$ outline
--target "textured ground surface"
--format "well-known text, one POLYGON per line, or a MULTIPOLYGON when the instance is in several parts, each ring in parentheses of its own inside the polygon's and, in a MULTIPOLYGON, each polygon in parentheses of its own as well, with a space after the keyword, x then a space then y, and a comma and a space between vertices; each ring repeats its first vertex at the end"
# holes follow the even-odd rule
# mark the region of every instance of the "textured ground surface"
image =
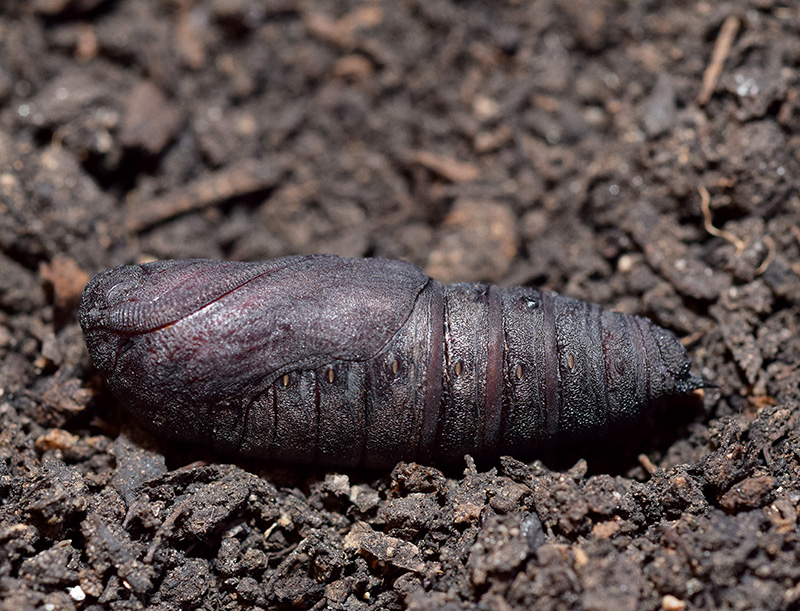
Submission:
POLYGON ((0 8, 0 602, 5 609, 505 609, 782 609, 800 605, 800 442, 800 80, 800 14, 792 1, 745 0, 665 3, 585 0, 524 2, 228 0, 6 0, 0 8), (642 456, 608 466, 591 458, 557 466, 504 459, 492 468, 450 473, 407 463, 386 474, 339 473, 227 462, 198 450, 158 441, 136 429, 95 376, 75 316, 77 299, 90 274, 124 262, 164 257, 262 258, 313 251, 410 259, 440 279, 538 285, 656 320, 683 337, 698 371, 721 387, 706 393, 706 409, 664 443, 642 439, 642 456))

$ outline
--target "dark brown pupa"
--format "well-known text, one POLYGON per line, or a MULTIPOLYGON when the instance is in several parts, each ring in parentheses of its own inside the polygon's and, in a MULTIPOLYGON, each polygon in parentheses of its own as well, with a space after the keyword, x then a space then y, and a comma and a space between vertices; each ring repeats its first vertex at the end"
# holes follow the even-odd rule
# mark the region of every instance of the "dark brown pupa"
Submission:
POLYGON ((378 259, 348 259, 318 254, 251 263, 204 260, 168 261, 120 267, 95 276, 85 289, 80 309, 80 320, 92 359, 116 397, 149 429, 171 438, 207 444, 223 452, 264 459, 345 467, 389 467, 402 460, 444 464, 461 460, 466 452, 485 459, 504 454, 526 456, 545 446, 600 436, 610 429, 633 422, 661 399, 703 387, 703 380, 690 372, 690 361, 675 335, 642 318, 602 310, 599 306, 528 288, 503 288, 480 284, 440 284, 409 263, 378 259))

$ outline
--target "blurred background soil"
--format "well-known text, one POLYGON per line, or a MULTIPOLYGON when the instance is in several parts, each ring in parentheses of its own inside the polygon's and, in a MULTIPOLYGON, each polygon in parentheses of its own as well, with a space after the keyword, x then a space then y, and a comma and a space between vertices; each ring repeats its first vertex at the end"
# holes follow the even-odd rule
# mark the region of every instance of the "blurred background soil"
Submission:
POLYGON ((593 609, 791 609, 800 605, 800 443, 800 196, 800 10, 792 0, 674 2, 606 0, 463 1, 145 0, 4 0, 0 9, 0 603, 4 609, 593 609), (341 473, 264 464, 242 464, 142 434, 107 392, 89 362, 75 312, 81 289, 92 274, 119 264, 158 258, 258 259, 314 252, 407 259, 439 279, 535 285, 630 313, 645 314, 683 338, 699 373, 720 387, 705 391, 705 409, 659 439, 643 434, 635 454, 608 461, 578 452, 560 464, 505 459, 451 473, 404 463, 389 473, 341 473))

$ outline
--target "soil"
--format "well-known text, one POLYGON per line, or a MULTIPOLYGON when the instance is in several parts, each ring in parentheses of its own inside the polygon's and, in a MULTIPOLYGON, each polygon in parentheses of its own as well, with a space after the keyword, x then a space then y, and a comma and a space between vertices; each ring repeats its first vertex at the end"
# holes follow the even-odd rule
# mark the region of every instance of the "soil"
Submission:
POLYGON ((792 0, 674 2, 606 0, 467 1, 139 0, 5 0, 0 7, 0 602, 3 609, 442 609, 665 609, 787 609, 800 607, 800 442, 800 14, 792 0), (637 454, 608 462, 588 454, 526 464, 510 456, 477 468, 469 457, 455 473, 405 462, 382 474, 241 463, 143 433, 106 390, 89 360, 75 313, 81 291, 91 274, 124 263, 160 258, 258 259, 314 252, 407 259, 440 279, 535 285, 622 311, 646 315, 682 337, 698 372, 718 387, 705 389, 704 408, 673 428, 666 442, 641 434, 637 454))

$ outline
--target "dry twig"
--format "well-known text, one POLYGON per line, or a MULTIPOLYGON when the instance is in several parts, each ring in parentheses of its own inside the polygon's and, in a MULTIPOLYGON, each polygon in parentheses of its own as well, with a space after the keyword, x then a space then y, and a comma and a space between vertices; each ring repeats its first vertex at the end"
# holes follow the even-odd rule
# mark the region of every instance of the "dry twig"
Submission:
POLYGON ((764 273, 775 258, 776 245, 773 239, 769 235, 765 235, 763 239, 768 248, 768 253, 764 260, 761 264, 756 271, 756 275, 760 275, 764 273))
POLYGON ((427 151, 421 150, 414 153, 414 161, 420 165, 452 182, 458 183, 463 182, 469 182, 478 178, 480 171, 475 165, 468 163, 459 161, 427 151))
POLYGON ((736 257, 740 256, 746 246, 745 242, 730 232, 713 226, 711 212, 709 207, 710 201, 710 196, 707 190, 704 186, 700 185, 698 188, 701 198, 701 207, 704 218, 704 224, 706 231, 710 234, 724 239, 732 243, 736 249, 736 257))
POLYGON ((724 62, 729 52, 740 27, 740 21, 738 17, 733 16, 729 16, 724 22, 721 28, 713 50, 711 60, 704 74, 702 86, 701 90, 696 100, 699 105, 703 106, 709 101, 715 89, 721 75, 724 62))
POLYGON ((267 190, 275 186, 280 180, 282 172, 271 163, 255 159, 249 159, 237 162, 231 166, 205 175, 192 182, 162 196, 137 204, 131 209, 127 224, 130 231, 136 233, 182 214, 203 209, 234 198, 267 190))

